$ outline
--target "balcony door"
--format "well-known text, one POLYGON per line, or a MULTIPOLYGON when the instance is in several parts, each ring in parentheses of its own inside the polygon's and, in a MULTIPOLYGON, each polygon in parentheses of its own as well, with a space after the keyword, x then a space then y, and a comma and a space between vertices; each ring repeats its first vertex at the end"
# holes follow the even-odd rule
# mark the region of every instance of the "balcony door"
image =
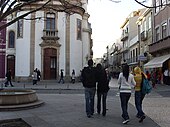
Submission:
POLYGON ((45 49, 44 50, 44 79, 47 80, 53 79, 57 79, 57 74, 56 76, 57 68, 57 50, 52 48, 47 48, 45 49))

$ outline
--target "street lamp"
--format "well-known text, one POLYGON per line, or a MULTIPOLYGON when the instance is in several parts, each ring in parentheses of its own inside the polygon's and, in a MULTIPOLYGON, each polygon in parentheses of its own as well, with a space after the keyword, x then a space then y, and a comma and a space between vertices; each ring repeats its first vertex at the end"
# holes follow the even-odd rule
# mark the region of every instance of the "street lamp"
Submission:
POLYGON ((109 66, 109 50, 108 52, 109 46, 106 47, 107 51, 107 60, 106 58, 107 62, 107 69, 109 66))
POLYGON ((140 49, 141 47, 141 30, 140 30, 141 28, 141 24, 142 18, 139 18, 137 22, 138 30, 138 47, 139 51, 137 52, 139 52, 138 57, 138 65, 140 68, 141 64, 140 59, 139 58, 141 53, 140 49))

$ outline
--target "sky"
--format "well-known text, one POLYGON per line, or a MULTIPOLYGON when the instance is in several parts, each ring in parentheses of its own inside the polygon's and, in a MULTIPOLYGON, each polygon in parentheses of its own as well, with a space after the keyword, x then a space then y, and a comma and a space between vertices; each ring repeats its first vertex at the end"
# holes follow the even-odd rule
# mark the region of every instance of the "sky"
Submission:
MULTIPOLYGON (((133 0, 114 0, 117 1, 122 1, 118 3, 115 3, 110 0, 88 0, 88 4, 87 8, 88 12, 90 15, 89 22, 91 23, 92 29, 93 49, 93 57, 96 58, 101 58, 106 51, 106 47, 109 45, 113 44, 116 40, 116 39, 120 38, 122 32, 120 28, 122 24, 123 24, 125 20, 131 12, 140 9, 144 7, 140 5, 133 0)), ((146 5, 150 5, 150 3, 152 3, 148 0, 145 1, 149 1, 146 5)), ((141 1, 143 0, 138 0, 141 1)))

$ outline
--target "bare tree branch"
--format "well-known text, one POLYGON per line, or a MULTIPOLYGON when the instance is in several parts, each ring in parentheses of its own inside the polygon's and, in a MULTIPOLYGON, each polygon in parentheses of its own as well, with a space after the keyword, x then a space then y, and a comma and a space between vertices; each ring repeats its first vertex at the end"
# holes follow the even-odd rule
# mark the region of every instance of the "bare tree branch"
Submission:
POLYGON ((137 0, 134 1, 136 2, 144 7, 149 8, 155 8, 165 6, 170 5, 168 4, 163 5, 163 4, 156 6, 148 6, 144 4, 142 4, 146 1, 140 2, 137 0))
MULTIPOLYGON (((44 8, 54 9, 52 10, 60 12, 65 12, 69 14, 79 13, 79 14, 83 15, 85 11, 82 7, 81 2, 77 3, 77 1, 58 0, 55 1, 58 1, 62 4, 54 7, 56 8, 52 7, 54 6, 49 2, 56 0, 47 0, 47 2, 40 7, 39 7, 35 9, 31 10, 28 12, 17 17, 16 17, 9 22, 5 24, 1 25, 3 24, 0 25, 0 30, 1 30, 6 27, 14 23, 20 19, 22 19, 28 15, 35 12, 40 10, 44 8)), ((40 1, 43 1, 41 0, 1 0, 0 3, 0 22, 7 18, 8 16, 14 14, 12 13, 17 13, 21 11, 26 7, 30 5, 31 7, 31 5, 40 1)), ((40 19, 39 16, 38 19, 40 19)), ((35 20, 37 19, 36 17, 35 20)), ((32 20, 34 19, 29 19, 32 20)))
POLYGON ((40 10, 46 6, 50 1, 50 0, 45 3, 45 4, 38 8, 28 12, 15 18, 15 19, 1 26, 0 25, 0 30, 1 30, 14 23, 20 19, 22 19, 28 15, 35 12, 40 10))

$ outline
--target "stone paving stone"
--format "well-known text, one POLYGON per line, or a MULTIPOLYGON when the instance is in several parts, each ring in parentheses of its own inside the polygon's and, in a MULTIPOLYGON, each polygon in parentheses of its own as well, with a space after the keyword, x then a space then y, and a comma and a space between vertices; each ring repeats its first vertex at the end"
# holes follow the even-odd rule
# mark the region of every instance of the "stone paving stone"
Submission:
POLYGON ((20 118, 17 119, 10 119, 4 120, 0 120, 0 127, 32 127, 22 119, 20 118))

